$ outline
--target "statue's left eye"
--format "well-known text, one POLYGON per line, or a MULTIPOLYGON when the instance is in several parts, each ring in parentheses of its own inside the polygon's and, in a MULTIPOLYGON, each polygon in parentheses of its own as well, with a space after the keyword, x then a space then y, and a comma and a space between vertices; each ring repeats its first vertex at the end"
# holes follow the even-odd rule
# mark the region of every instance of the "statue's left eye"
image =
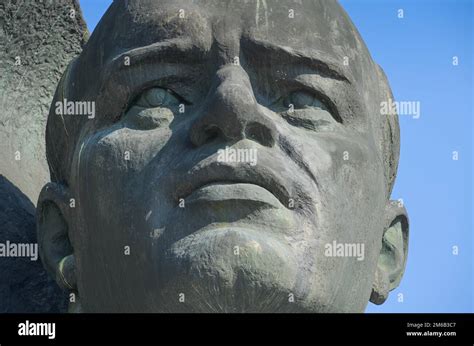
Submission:
POLYGON ((154 87, 149 89, 142 93, 136 102, 136 105, 142 107, 146 108, 167 107, 175 107, 182 103, 179 96, 171 90, 159 87, 154 87))
POLYGON ((326 106, 322 101, 322 100, 315 95, 309 92, 299 90, 301 91, 294 91, 283 100, 285 107, 290 108, 293 106, 293 109, 300 109, 308 107, 318 108, 319 109, 324 110, 329 112, 329 110, 326 106))

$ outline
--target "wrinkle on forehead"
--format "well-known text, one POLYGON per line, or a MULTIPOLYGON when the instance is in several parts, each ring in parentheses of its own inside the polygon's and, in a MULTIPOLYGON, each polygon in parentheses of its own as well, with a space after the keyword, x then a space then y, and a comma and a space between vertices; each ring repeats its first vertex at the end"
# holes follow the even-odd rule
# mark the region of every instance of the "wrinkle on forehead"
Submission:
POLYGON ((150 45, 154 43, 184 37, 191 40, 194 45, 205 51, 209 51, 212 44, 212 29, 207 19, 198 6, 190 2, 184 6, 179 6, 179 2, 173 2, 154 0, 143 0, 139 1, 118 1, 113 4, 114 9, 104 15, 113 18, 108 25, 99 25, 99 34, 96 41, 96 46, 105 47, 104 56, 105 60, 125 50, 150 45))

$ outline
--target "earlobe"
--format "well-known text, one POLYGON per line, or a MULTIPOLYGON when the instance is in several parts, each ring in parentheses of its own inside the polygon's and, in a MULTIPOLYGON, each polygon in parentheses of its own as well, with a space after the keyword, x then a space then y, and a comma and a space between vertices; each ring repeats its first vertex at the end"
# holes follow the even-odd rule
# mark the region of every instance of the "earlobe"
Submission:
POLYGON ((48 183, 42 190, 39 197, 37 211, 37 233, 40 256, 44 266, 48 272, 56 281, 61 288, 68 290, 76 290, 75 264, 73 250, 69 237, 70 210, 69 205, 69 197, 67 189, 62 185, 55 183, 48 183))
POLYGON ((73 254, 67 256, 62 258, 58 265, 57 270, 57 281, 60 280, 63 286, 70 290, 76 290, 77 288, 75 268, 75 259, 73 254))
POLYGON ((386 208, 385 227, 382 239, 382 246, 377 265, 370 301, 375 304, 382 304, 388 297, 389 292, 398 286, 404 273, 407 258, 408 248, 408 234, 409 230, 407 213, 404 207, 397 201, 390 201, 386 208))

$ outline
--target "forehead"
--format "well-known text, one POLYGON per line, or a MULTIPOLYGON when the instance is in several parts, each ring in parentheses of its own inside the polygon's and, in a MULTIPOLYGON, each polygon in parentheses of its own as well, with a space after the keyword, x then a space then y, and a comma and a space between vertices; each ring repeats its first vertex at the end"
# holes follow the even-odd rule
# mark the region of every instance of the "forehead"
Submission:
POLYGON ((106 60, 125 50, 147 46, 159 42, 181 38, 187 39, 202 50, 210 51, 215 43, 226 50, 231 55, 239 55, 241 40, 246 38, 264 42, 317 56, 340 65, 345 65, 345 61, 353 61, 347 68, 356 78, 359 73, 360 60, 370 60, 369 56, 359 35, 342 8, 335 1, 301 0, 241 0, 237 1, 205 0, 139 0, 135 1, 115 1, 91 39, 101 41, 106 60))

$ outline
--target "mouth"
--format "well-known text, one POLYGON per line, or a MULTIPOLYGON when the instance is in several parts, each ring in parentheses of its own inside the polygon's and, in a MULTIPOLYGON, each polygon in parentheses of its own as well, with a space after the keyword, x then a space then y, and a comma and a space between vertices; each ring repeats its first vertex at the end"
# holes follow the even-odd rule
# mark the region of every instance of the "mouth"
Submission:
POLYGON ((244 202, 248 205, 268 206, 276 209, 284 206, 278 198, 271 192, 263 187, 255 184, 241 183, 235 183, 226 181, 228 182, 217 182, 205 185, 198 188, 185 198, 186 204, 190 204, 202 202, 218 204, 226 201, 234 203, 244 202))
POLYGON ((203 167, 199 167, 190 171, 183 177, 175 190, 175 199, 177 203, 181 198, 188 202, 207 201, 211 202, 215 201, 230 200, 236 201, 241 200, 259 202, 276 207, 284 207, 290 210, 289 205, 290 195, 288 186, 273 172, 269 169, 258 165, 251 168, 244 166, 237 167, 220 163, 221 162, 213 162, 203 167))

